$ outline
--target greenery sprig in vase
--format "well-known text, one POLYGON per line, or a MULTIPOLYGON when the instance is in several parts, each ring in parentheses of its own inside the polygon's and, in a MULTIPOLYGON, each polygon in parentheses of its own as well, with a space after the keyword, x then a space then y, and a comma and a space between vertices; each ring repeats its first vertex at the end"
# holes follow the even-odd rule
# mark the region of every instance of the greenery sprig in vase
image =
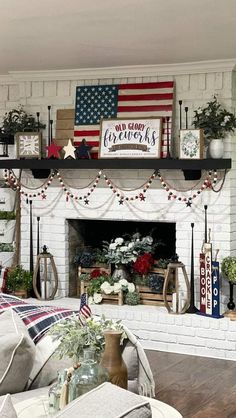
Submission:
POLYGON ((5 113, 2 120, 2 124, 0 128, 0 136, 1 140, 8 140, 8 143, 13 143, 11 137, 12 137, 14 141, 14 135, 18 132, 22 132, 26 131, 31 132, 37 131, 39 129, 45 129, 46 125, 37 120, 32 114, 27 113, 24 109, 22 105, 20 105, 5 113))
POLYGON ((75 358, 80 358, 85 348, 91 348, 95 350, 97 356, 99 357, 104 350, 105 344, 104 330, 110 329, 122 331, 122 339, 127 338, 120 321, 110 320, 106 319, 104 315, 100 317, 92 317, 87 319, 85 324, 82 325, 75 313, 73 316, 67 319, 63 320, 51 327, 49 332, 54 341, 60 341, 54 354, 61 359, 64 357, 75 358))
POLYGON ((236 118, 234 114, 224 108, 215 95, 214 95, 212 100, 208 102, 205 106, 202 106, 195 110, 192 125, 197 129, 203 129, 204 132, 206 145, 209 145, 210 140, 215 139, 221 139, 225 138, 228 133, 234 132, 236 125, 236 118))

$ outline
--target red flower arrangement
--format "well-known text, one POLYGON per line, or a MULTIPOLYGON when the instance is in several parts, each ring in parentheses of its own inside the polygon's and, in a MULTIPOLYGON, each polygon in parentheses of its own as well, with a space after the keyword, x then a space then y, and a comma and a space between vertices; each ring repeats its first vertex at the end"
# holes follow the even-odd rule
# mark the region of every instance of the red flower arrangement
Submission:
POLYGON ((138 273, 143 275, 148 273, 151 269, 154 263, 154 259, 152 255, 149 253, 144 253, 144 254, 139 256, 133 264, 133 269, 138 273))
POLYGON ((91 271, 90 275, 90 279, 95 279, 101 276, 105 277, 109 275, 106 272, 106 271, 98 269, 95 269, 91 271))

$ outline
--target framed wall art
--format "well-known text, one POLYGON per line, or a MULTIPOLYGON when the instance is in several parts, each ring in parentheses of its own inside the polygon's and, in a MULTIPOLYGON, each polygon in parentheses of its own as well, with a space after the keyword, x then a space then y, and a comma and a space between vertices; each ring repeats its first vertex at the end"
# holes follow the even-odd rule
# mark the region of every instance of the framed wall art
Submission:
POLYGON ((41 157, 41 150, 42 136, 41 132, 18 132, 16 135, 17 154, 17 158, 21 159, 26 158, 35 158, 40 159, 41 157))
POLYGON ((103 119, 101 122, 100 136, 99 153, 99 158, 160 158, 162 127, 162 118, 143 118, 141 119, 137 118, 121 119, 103 119))
POLYGON ((182 159, 202 159, 203 157, 203 149, 204 147, 203 142, 204 144, 203 137, 203 130, 201 129, 182 129, 181 131, 180 129, 179 150, 179 158, 182 159))

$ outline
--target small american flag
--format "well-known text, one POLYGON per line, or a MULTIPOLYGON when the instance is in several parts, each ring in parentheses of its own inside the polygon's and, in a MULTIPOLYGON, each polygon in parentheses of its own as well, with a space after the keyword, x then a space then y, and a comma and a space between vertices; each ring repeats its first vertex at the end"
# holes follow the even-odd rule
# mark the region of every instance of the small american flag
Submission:
POLYGON ((91 310, 87 303, 87 294, 85 293, 84 292, 81 296, 80 301, 80 305, 79 314, 81 322, 85 322, 83 321, 90 317, 91 317, 91 310))
POLYGON ((74 141, 75 145, 79 146, 83 138, 86 140, 88 145, 92 146, 91 154, 92 158, 97 158, 98 154, 100 130, 100 123, 101 119, 118 118, 130 118, 163 117, 162 146, 162 156, 165 156, 167 133, 167 127, 165 121, 165 117, 170 116, 169 127, 169 139, 171 136, 171 123, 173 103, 173 99, 174 81, 166 81, 164 82, 136 83, 130 84, 87 86, 77 86, 76 91, 75 120, 74 135, 74 141))

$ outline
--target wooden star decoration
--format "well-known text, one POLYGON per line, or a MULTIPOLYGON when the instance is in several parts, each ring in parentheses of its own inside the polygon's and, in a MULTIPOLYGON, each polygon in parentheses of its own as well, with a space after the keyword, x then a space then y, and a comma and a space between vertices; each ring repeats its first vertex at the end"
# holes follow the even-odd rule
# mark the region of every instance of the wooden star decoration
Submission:
POLYGON ((89 204, 89 200, 87 199, 85 199, 84 202, 87 206, 89 204))
POLYGON ((67 145, 63 147, 64 153, 65 151, 64 158, 65 159, 66 159, 70 157, 74 159, 76 159, 75 153, 76 149, 77 148, 73 146, 72 141, 70 138, 67 145))
POLYGON ((120 199, 119 202, 120 205, 123 205, 124 201, 123 199, 120 199))
POLYGON ((186 204, 187 207, 191 207, 192 203, 192 202, 188 200, 186 204))
POLYGON ((77 158, 82 159, 91 159, 90 151, 92 147, 88 145, 85 139, 82 139, 80 146, 76 148, 76 150, 77 158))
POLYGON ((62 147, 57 145, 52 141, 52 143, 48 146, 46 146, 46 148, 48 152, 48 158, 53 158, 51 157, 59 159, 60 158, 59 151, 60 151, 62 147))

